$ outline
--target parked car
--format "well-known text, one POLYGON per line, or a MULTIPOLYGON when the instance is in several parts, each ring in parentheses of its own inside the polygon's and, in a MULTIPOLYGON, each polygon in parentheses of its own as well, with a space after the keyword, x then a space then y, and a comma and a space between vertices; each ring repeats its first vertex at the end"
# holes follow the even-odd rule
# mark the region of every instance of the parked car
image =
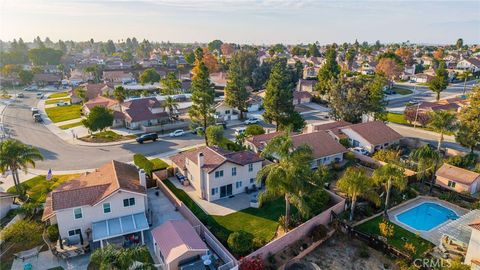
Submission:
POLYGON ((24 87, 24 91, 33 91, 38 90, 38 87, 35 85, 31 85, 29 86, 25 88, 24 87))
POLYGON ((192 135, 193 134, 199 134, 204 132, 204 128, 202 127, 197 127, 191 130, 192 135))
POLYGON ((364 155, 369 155, 369 152, 363 148, 361 147, 353 147, 355 148, 351 148, 351 150, 359 154, 364 155))
POLYGON ((36 95, 37 100, 38 99, 42 99, 44 97, 44 93, 40 92, 37 92, 36 95))
POLYGON ((144 134, 136 138, 136 141, 141 144, 142 144, 146 141, 156 141, 158 139, 158 135, 155 133, 147 133, 149 134, 144 134))
POLYGON ((63 102, 60 102, 56 103, 56 106, 67 106, 70 104, 67 102, 61 101, 63 102))
POLYGON ((39 114, 39 109, 35 107, 32 107, 31 109, 32 115, 37 114, 39 114))
POLYGON ((24 98, 25 97, 23 93, 19 92, 21 93, 17 93, 16 96, 16 98, 24 98))
POLYGON ((185 133, 185 131, 181 129, 177 130, 176 130, 168 135, 171 137, 176 137, 183 136, 185 133))
POLYGON ((235 135, 238 136, 245 133, 246 129, 245 127, 239 127, 241 128, 237 128, 233 129, 235 130, 235 135))
POLYGON ((33 115, 33 118, 35 122, 43 122, 43 120, 40 114, 37 113, 33 115))
POLYGON ((244 123, 248 125, 251 124, 257 124, 259 121, 259 119, 255 118, 248 118, 244 123))

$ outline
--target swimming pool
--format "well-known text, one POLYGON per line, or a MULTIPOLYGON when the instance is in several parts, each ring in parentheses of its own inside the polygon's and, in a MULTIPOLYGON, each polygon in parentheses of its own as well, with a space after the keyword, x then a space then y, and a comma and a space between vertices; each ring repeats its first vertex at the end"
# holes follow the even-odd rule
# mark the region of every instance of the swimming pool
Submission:
POLYGON ((458 218, 458 215, 454 211, 450 209, 435 203, 424 202, 396 216, 397 220, 414 229, 420 231, 428 231, 449 220, 453 220, 458 218))

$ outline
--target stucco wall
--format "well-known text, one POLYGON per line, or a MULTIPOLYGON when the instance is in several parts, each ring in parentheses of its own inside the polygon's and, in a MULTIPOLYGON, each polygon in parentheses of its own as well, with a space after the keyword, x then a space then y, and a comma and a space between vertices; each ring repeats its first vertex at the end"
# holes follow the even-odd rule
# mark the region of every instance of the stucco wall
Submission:
POLYGON ((450 180, 444 177, 437 176, 436 179, 436 184, 443 186, 446 188, 453 190, 460 193, 464 191, 469 192, 470 192, 470 186, 465 185, 461 183, 455 182, 456 183, 454 188, 448 186, 448 181, 450 180))
POLYGON ((468 247, 467 253, 465 259, 465 264, 469 265, 471 264, 471 260, 480 260, 480 231, 475 229, 472 229, 472 233, 468 247))

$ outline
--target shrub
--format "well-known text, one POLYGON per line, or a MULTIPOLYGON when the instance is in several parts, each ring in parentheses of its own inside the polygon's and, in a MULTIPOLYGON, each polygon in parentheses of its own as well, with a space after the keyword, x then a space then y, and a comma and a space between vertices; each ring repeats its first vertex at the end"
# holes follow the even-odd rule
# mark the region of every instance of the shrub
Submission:
POLYGON ((416 253, 416 248, 412 243, 406 242, 403 247, 408 253, 412 255, 416 253))
POLYGON ((151 174, 153 170, 153 163, 144 156, 141 154, 136 154, 133 156, 134 164, 145 171, 147 175, 151 176, 151 174))
POLYGON ((350 142, 349 142, 348 138, 341 138, 339 141, 340 145, 341 144, 346 148, 350 148, 351 146, 350 142))
POLYGON ((168 168, 169 166, 166 162, 159 158, 156 158, 149 161, 153 164, 153 171, 162 170, 168 168))
POLYGON ((346 152, 348 153, 345 153, 345 159, 349 160, 350 161, 351 161, 355 160, 355 156, 354 153, 350 152, 346 152))
POLYGON ((326 207, 330 200, 330 197, 328 193, 322 188, 318 188, 310 193, 305 199, 306 203, 311 211, 311 215, 316 215, 323 211, 326 207))
POLYGON ((364 258, 369 258, 370 256, 368 248, 364 245, 362 245, 359 250, 359 254, 358 252, 359 257, 364 258))
POLYGON ((54 224, 56 225, 52 225, 48 226, 47 231, 48 239, 53 243, 57 241, 59 237, 59 234, 58 225, 54 224))
POLYGON ((389 223, 387 220, 383 220, 380 224, 379 222, 379 228, 380 234, 386 238, 388 238, 394 235, 394 225, 389 223))
POLYGON ((327 236, 328 230, 323 224, 320 224, 311 229, 311 230, 309 234, 313 241, 318 241, 322 239, 327 236))
POLYGON ((31 243, 37 243, 42 241, 43 224, 30 220, 21 220, 4 229, 1 234, 2 239, 21 245, 31 245, 31 243))
POLYGON ((245 134, 247 136, 254 135, 258 135, 265 134, 265 131, 263 127, 257 124, 253 124, 246 127, 245 134))
POLYGON ((252 249, 253 243, 253 235, 244 231, 238 231, 230 234, 227 241, 229 247, 232 251, 238 255, 245 255, 252 249))
POLYGON ((251 258, 242 258, 244 259, 240 260, 240 264, 239 269, 242 270, 263 270, 265 267, 263 261, 260 257, 261 256, 257 255, 251 258))

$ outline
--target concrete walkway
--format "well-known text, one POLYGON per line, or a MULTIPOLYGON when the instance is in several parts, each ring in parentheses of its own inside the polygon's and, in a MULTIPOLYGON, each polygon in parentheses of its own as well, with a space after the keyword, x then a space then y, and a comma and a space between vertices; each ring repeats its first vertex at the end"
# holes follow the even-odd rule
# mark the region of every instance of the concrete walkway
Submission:
POLYGON ((56 257, 52 254, 50 250, 39 252, 38 257, 31 258, 23 260, 19 259, 14 260, 12 266, 11 270, 23 270, 25 264, 29 263, 33 266, 32 268, 33 270, 40 269, 48 269, 58 267, 62 267, 66 270, 87 270, 88 265, 90 260, 90 254, 75 257, 65 260, 60 259, 56 257))

